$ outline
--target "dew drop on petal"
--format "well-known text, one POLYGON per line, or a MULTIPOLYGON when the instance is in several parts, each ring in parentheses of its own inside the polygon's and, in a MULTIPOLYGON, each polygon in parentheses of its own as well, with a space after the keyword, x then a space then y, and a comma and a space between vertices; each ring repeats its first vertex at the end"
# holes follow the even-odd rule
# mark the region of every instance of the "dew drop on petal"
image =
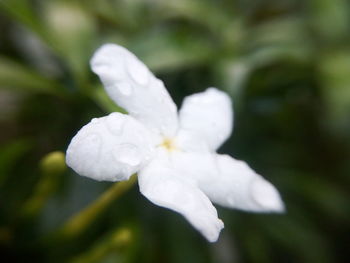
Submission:
POLYGON ((115 158, 118 162, 132 166, 138 166, 141 162, 142 157, 140 154, 139 148, 136 146, 132 144, 119 144, 121 145, 117 145, 115 150, 114 151, 114 156, 115 158))
POLYGON ((91 123, 97 124, 98 122, 99 124, 99 119, 97 118, 93 118, 91 121, 91 123))
POLYGON ((107 117, 106 124, 107 129, 114 135, 118 136, 122 134, 125 125, 125 121, 124 118, 121 118, 120 114, 116 113, 112 113, 107 117))
POLYGON ((143 158, 147 161, 149 161, 151 159, 151 155, 148 154, 143 158))
POLYGON ((149 80, 150 74, 147 68, 140 62, 136 59, 128 59, 127 62, 127 70, 129 74, 133 79, 135 82, 141 85, 145 85, 147 84, 149 80))
POLYGON ((85 140, 85 143, 89 145, 89 144, 97 146, 100 146, 101 142, 101 139, 99 135, 97 134, 90 134, 86 136, 84 142, 85 140))
POLYGON ((133 90, 132 86, 129 83, 125 82, 121 82, 123 83, 118 83, 117 86, 118 89, 121 94, 125 96, 129 96, 131 95, 133 90))

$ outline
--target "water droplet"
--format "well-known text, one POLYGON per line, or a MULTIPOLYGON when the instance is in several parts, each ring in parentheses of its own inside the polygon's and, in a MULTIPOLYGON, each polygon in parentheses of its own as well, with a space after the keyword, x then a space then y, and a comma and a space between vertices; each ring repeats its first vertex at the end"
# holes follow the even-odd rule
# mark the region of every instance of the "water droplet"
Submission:
POLYGON ((142 157, 140 151, 138 147, 132 144, 121 144, 115 147, 117 148, 114 151, 114 156, 117 161, 131 166, 137 166, 141 163, 142 159, 142 157))
POLYGON ((123 132, 124 127, 126 122, 125 118, 122 114, 118 113, 113 113, 106 117, 106 123, 105 121, 108 130, 113 134, 116 135, 121 135, 123 132))
POLYGON ((97 118, 93 118, 91 121, 91 123, 96 124, 100 122, 101 121, 97 118))
POLYGON ((146 85, 149 81, 150 73, 144 64, 143 64, 136 58, 128 58, 127 61, 127 69, 129 74, 133 79, 135 82, 141 85, 146 85))
POLYGON ((151 154, 150 156, 149 154, 145 156, 145 160, 148 161, 151 159, 151 154))
POLYGON ((117 86, 118 89, 122 95, 126 96, 130 96, 132 93, 133 88, 132 87, 129 83, 125 82, 121 82, 123 83, 118 83, 117 86))

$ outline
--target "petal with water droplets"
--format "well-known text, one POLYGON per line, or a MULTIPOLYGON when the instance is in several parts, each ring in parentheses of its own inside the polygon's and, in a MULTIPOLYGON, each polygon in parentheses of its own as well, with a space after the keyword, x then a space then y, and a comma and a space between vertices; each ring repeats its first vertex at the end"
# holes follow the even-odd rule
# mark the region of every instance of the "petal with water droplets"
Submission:
POLYGON ((208 88, 206 91, 188 96, 185 99, 179 113, 180 115, 180 127, 182 129, 194 132, 207 143, 210 149, 214 151, 229 137, 232 131, 233 121, 233 115, 230 97, 225 93, 214 88, 208 88))
POLYGON ((84 126, 73 138, 67 150, 66 160, 68 165, 79 174, 96 180, 115 181, 127 180, 132 174, 136 172, 153 157, 154 146, 158 143, 159 137, 153 134, 139 122, 130 116, 119 113, 113 113, 105 117, 92 119, 91 122, 84 126))
POLYGON ((215 208, 205 194, 194 184, 189 180, 187 180, 170 167, 166 160, 161 160, 158 155, 158 158, 156 158, 139 173, 139 186, 142 194, 155 204, 175 211, 181 214, 204 236, 211 242, 215 242, 218 238, 220 231, 224 226, 222 221, 218 218, 216 209, 215 208))
POLYGON ((177 109, 175 105, 164 86, 163 82, 156 78, 142 62, 133 54, 123 47, 113 44, 105 44, 96 51, 91 61, 92 70, 100 77, 109 96, 120 106, 126 109, 130 114, 141 122, 150 129, 166 136, 173 136, 177 130, 177 109))
POLYGON ((212 183, 201 184, 201 188, 204 192, 213 202, 226 207, 232 208, 236 208, 248 211, 259 212, 284 212, 284 205, 278 192, 274 186, 251 169, 245 162, 237 160, 227 155, 216 155, 216 157, 219 173, 211 181, 212 183))

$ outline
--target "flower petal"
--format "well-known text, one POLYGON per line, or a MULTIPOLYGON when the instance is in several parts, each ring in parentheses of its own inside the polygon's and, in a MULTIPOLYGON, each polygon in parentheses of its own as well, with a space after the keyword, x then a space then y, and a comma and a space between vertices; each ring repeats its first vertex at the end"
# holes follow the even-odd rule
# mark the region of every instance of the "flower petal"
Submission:
POLYGON ((209 198, 213 202, 226 207, 258 212, 281 212, 285 209, 278 192, 272 185, 259 175, 254 172, 245 162, 236 160, 228 155, 221 155, 202 152, 182 152, 178 151, 173 153, 169 156, 171 168, 173 169, 186 180, 194 180, 198 186, 209 198))
POLYGON ((237 160, 227 155, 216 155, 217 162, 220 173, 210 184, 201 184, 201 188, 204 192, 213 202, 226 207, 232 208, 236 208, 249 211, 260 212, 284 212, 284 205, 277 190, 276 190, 274 186, 252 170, 245 162, 237 160))
POLYGON ((194 94, 190 96, 186 97, 180 110, 180 124, 181 128, 187 130, 195 132, 207 142, 211 150, 216 150, 230 135, 232 131, 233 121, 233 117, 232 106, 230 98, 227 94, 215 88, 210 88, 201 93, 194 94))
POLYGON ((217 216, 217 212, 216 210, 207 197, 196 185, 180 176, 170 167, 168 163, 156 158, 139 173, 139 184, 141 193, 156 205, 171 209, 181 214, 200 232, 211 242, 215 242, 218 238, 220 232, 223 227, 223 223, 217 216))
POLYGON ((201 189, 201 184, 205 185, 208 184, 212 184, 219 175, 219 171, 216 160, 215 155, 209 152, 193 152, 173 151, 169 156, 170 164, 172 169, 176 170, 178 174, 182 176, 188 180, 189 179, 193 180, 201 189))
POLYGON ((127 180, 133 174, 149 161, 153 154, 157 138, 150 133, 141 123, 129 116, 119 113, 113 113, 105 117, 92 119, 91 122, 84 126, 73 138, 67 150, 66 163, 75 171, 79 174, 96 180, 115 181, 127 180))
POLYGON ((134 117, 143 123, 145 126, 166 136, 170 136, 174 135, 177 129, 177 109, 175 105, 164 86, 163 82, 155 77, 143 63, 133 54, 123 47, 113 44, 105 44, 96 51, 91 61, 92 70, 98 75, 103 83, 108 94, 118 105, 124 108, 134 117))

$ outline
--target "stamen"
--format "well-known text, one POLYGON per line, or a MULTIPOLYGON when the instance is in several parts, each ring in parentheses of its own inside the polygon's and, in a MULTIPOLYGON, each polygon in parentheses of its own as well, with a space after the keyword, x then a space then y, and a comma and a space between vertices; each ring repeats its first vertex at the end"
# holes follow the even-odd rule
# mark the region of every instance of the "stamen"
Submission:
POLYGON ((165 148, 169 151, 172 151, 177 149, 177 148, 173 139, 169 138, 165 138, 161 144, 160 145, 160 146, 165 148))

